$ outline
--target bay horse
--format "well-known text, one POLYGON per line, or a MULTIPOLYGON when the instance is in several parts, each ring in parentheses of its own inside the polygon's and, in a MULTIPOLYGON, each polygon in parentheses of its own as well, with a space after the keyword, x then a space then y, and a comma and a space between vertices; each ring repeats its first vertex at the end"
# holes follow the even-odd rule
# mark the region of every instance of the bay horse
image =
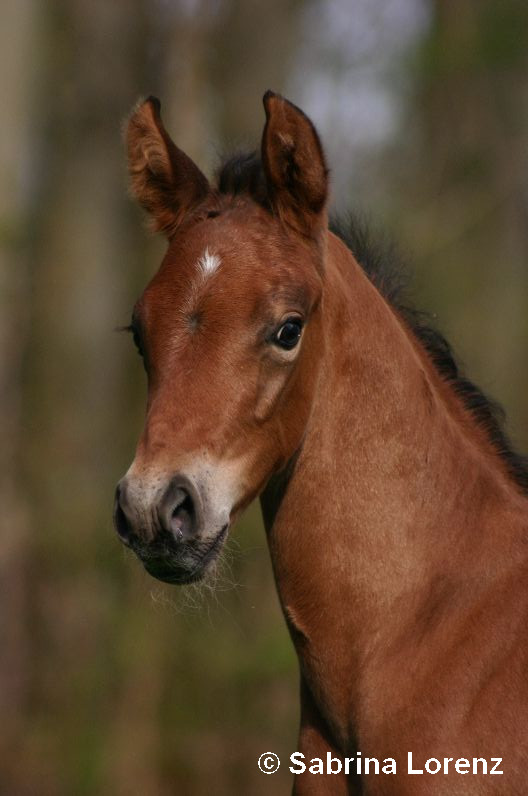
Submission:
POLYGON ((226 161, 213 185, 175 144, 162 124, 159 101, 151 97, 136 107, 125 130, 132 192, 169 244, 160 268, 134 307, 131 329, 149 375, 146 423, 131 467, 117 487, 114 524, 123 542, 135 551, 151 575, 170 584, 197 581, 212 566, 236 518, 259 495, 280 603, 299 659, 301 688, 299 751, 292 766, 295 794, 446 794, 519 796, 528 793, 528 482, 527 462, 511 448, 489 400, 458 372, 447 342, 397 299, 377 256, 352 222, 348 243, 328 228, 328 170, 318 133, 303 112, 278 94, 264 95, 266 119, 260 154, 226 161))

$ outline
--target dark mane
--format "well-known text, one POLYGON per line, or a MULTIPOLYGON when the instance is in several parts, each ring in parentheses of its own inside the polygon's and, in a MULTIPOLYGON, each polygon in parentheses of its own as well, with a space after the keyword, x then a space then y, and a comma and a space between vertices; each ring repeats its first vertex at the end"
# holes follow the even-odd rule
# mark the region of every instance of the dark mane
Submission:
MULTIPOLYGON (((339 237, 352 252, 370 280, 384 297, 395 309, 427 351, 439 373, 453 388, 481 427, 485 429, 493 445, 506 465, 510 476, 524 492, 528 492, 528 457, 519 454, 512 445, 504 429, 504 412, 501 406, 491 399, 460 371, 451 348, 444 336, 431 325, 428 315, 412 307, 407 298, 409 279, 408 271, 391 242, 383 238, 374 240, 365 219, 358 214, 350 214, 345 217, 334 217, 330 222, 330 230, 339 237)), ((217 174, 217 183, 220 193, 235 195, 247 193, 260 204, 267 204, 265 180, 260 160, 256 152, 234 155, 223 163, 217 174)))
POLYGON ((260 158, 255 151, 249 152, 236 153, 225 160, 217 171, 217 186, 220 193, 233 195, 248 194, 260 204, 267 205, 268 201, 265 178, 260 158))

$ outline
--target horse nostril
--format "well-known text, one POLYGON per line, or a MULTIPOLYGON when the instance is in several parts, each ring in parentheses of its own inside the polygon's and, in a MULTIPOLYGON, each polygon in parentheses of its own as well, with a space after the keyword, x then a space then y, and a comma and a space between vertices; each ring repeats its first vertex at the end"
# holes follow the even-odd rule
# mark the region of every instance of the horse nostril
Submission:
MULTIPOLYGON (((184 494, 183 498, 173 507, 170 518, 169 527, 176 540, 183 540, 184 536, 188 536, 194 521, 194 507, 190 495, 184 494)), ((183 494, 184 490, 180 490, 183 494)))
POLYGON ((133 533, 131 525, 121 504, 122 496, 121 487, 118 485, 115 496, 114 507, 114 526, 122 542, 128 546, 130 545, 131 539, 133 533))
POLYGON ((164 528, 171 533, 176 542, 181 542, 193 537, 196 532, 196 508, 190 485, 183 486, 180 479, 176 478, 171 481, 162 501, 160 516, 164 528))

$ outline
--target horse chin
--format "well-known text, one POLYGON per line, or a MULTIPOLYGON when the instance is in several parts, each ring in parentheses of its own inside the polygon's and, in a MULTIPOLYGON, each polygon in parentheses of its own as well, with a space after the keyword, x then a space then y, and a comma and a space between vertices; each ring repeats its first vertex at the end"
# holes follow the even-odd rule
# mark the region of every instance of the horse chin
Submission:
POLYGON ((160 581, 173 585, 187 585, 197 582, 202 579, 205 573, 205 568, 189 570, 183 568, 169 567, 157 567, 144 563, 144 567, 148 574, 160 581))
POLYGON ((227 524, 217 534, 211 543, 198 559, 195 555, 187 561, 185 556, 176 558, 172 556, 160 558, 150 558, 144 559, 140 556, 145 569, 153 578, 172 585, 186 585, 200 581, 204 576, 209 568, 217 558, 221 550, 229 529, 227 524))

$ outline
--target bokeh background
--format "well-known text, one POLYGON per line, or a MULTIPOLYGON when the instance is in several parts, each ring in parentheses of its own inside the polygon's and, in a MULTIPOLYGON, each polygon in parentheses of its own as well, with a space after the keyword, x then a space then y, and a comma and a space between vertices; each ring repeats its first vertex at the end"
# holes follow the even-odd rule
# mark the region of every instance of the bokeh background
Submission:
POLYGON ((112 489, 130 462, 142 421, 145 393, 144 375, 129 338, 113 330, 128 322, 133 301, 159 263, 164 243, 146 235, 140 213, 127 197, 120 127, 138 96, 153 93, 162 99, 165 120, 176 141, 210 174, 221 155, 234 147, 258 145, 263 123, 262 94, 267 87, 283 93, 306 110, 320 130, 333 171, 333 205, 361 207, 411 255, 415 300, 434 314, 473 378, 507 407, 509 432, 520 448, 528 449, 528 4, 523 0, 84 0, 3 0, 0 15, 0 374, 1 396, 0 451, 0 792, 13 796, 268 794, 289 793, 290 779, 286 764, 274 778, 261 775, 255 763, 260 752, 272 750, 285 757, 295 750, 298 714, 296 663, 277 603, 258 507, 237 527, 217 589, 180 590, 155 583, 119 545, 111 525, 112 489))

